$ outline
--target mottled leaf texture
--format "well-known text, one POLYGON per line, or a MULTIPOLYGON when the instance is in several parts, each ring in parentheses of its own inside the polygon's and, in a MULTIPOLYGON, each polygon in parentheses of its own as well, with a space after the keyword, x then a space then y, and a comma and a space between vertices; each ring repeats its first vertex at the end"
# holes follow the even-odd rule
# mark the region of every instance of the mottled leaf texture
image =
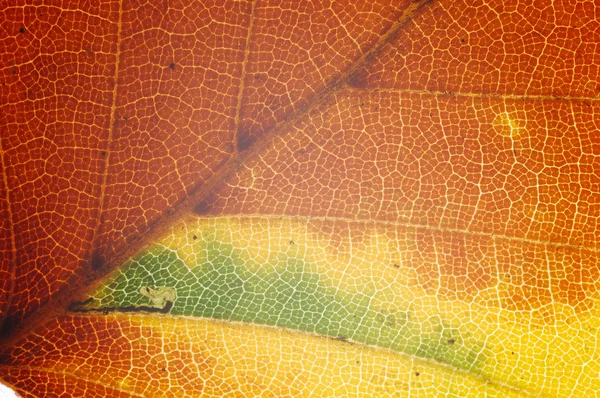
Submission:
POLYGON ((101 2, 0 0, 0 317, 0 379, 26 397, 189 396, 563 397, 596 396, 600 391, 600 58, 600 3, 590 1, 451 0, 407 1, 287 0, 126 0, 101 2))

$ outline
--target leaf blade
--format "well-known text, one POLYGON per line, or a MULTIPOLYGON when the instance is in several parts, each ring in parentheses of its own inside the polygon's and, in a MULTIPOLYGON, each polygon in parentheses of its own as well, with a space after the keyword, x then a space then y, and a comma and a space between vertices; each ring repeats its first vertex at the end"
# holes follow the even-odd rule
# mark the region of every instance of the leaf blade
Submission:
MULTIPOLYGON (((482 365, 467 365, 468 370, 543 395, 590 394, 599 387, 594 384, 597 360, 594 355, 598 282, 597 249, 596 149, 594 132, 597 122, 594 86, 597 74, 584 53, 597 43, 592 22, 585 24, 593 7, 560 3, 556 13, 527 13, 510 4, 458 5, 440 1, 419 18, 406 17, 380 42, 388 47, 365 54, 338 79, 293 112, 246 119, 244 89, 234 96, 239 104, 229 110, 229 120, 235 119, 227 141, 224 162, 207 169, 213 176, 201 181, 191 177, 188 189, 179 178, 164 180, 178 185, 178 197, 162 207, 154 199, 171 191, 161 189, 158 195, 135 194, 144 204, 113 216, 128 233, 124 238, 108 227, 114 242, 102 235, 98 250, 91 251, 91 283, 115 267, 145 241, 176 252, 177 267, 164 269, 182 275, 187 254, 202 258, 188 240, 169 249, 163 239, 176 232, 155 225, 164 221, 187 229, 191 207, 202 218, 255 217, 275 241, 286 241, 282 227, 271 228, 277 218, 297 217, 330 244, 316 274, 296 257, 283 268, 247 259, 236 264, 238 255, 213 256, 213 265, 194 277, 199 293, 211 292, 213 299, 185 296, 190 306, 213 312, 182 312, 176 288, 156 285, 165 264, 158 264, 118 305, 85 303, 71 308, 142 312, 167 312, 270 324, 274 312, 261 314, 263 306, 275 308, 275 325, 328 334, 328 330, 311 316, 324 312, 330 322, 338 315, 318 304, 345 310, 363 306, 365 322, 373 324, 377 318, 361 300, 372 292, 379 300, 382 286, 365 295, 350 294, 339 286, 372 286, 383 281, 406 287, 414 304, 442 308, 449 320, 464 319, 469 332, 490 344, 470 356, 480 357, 482 365), (266 293, 282 298, 266 304, 237 293, 240 289, 246 293, 266 293), (339 257, 350 251, 357 258, 374 256, 369 263, 357 268, 351 257, 339 262, 329 251, 339 257), (370 245, 374 230, 377 239, 399 242, 403 250, 370 245), (250 265, 275 268, 270 277, 247 272, 250 265), (581 85, 564 72, 571 65, 587 78, 581 85), (533 36, 514 28, 514 20, 532 24, 533 36), (554 374, 560 363, 567 362, 567 379, 554 374), (345 308, 335 294, 339 290, 350 298, 345 308), (333 293, 322 287, 325 280, 339 289, 333 293), (543 27, 548 21, 560 24, 550 32, 543 27), (129 224, 128 211, 143 222, 129 224), (381 268, 381 258, 399 260, 381 268), (242 131, 248 123, 258 128, 252 133, 242 131), (507 46, 508 54, 498 52, 499 42, 507 46), (403 273, 391 281, 390 269, 403 273), (513 56, 523 49, 527 54, 518 60, 513 56), (489 47, 485 54, 478 49, 479 43, 489 47), (527 58, 538 62, 530 71, 527 58), (264 137, 254 146, 253 134, 264 137), (466 31, 472 41, 459 40, 466 31), (519 39, 535 43, 520 47, 519 39), (540 36, 550 45, 538 46, 540 36), (263 126, 276 126, 264 135, 263 126), (485 72, 474 75, 471 67, 485 72)), ((329 337, 347 339, 340 329, 364 330, 357 334, 361 343, 384 345, 381 330, 342 319, 329 337)), ((409 353, 460 365, 438 347, 418 349, 420 342, 409 353)), ((143 31, 155 39, 162 34, 152 26, 161 26, 161 10, 149 8, 143 31)), ((156 118, 178 122, 187 117, 164 111, 182 98, 165 99, 163 108, 150 106, 156 118)), ((252 243, 244 250, 290 254, 263 241, 252 243)), ((148 166, 131 180, 155 190, 148 166)), ((307 98, 289 93, 282 108, 293 109, 307 98)), ((131 135, 118 116, 115 130, 129 136, 146 133, 137 127, 131 135)), ((434 314, 426 312, 415 324, 428 331, 434 314)), ((255 54, 246 45, 245 68, 252 71, 255 54)), ((61 305, 82 290, 78 285, 56 301, 61 305)), ((257 90, 250 74, 239 73, 249 91, 257 90)), ((457 348, 465 339, 451 335, 444 342, 457 348)), ((274 89, 264 101, 280 102, 282 93, 274 89)), ((156 165, 158 151, 137 157, 156 165)), ((117 274, 130 282, 129 265, 117 274)), ((307 248, 291 239, 288 244, 306 252, 307 248)), ((5 227, 3 241, 7 244, 11 228, 5 227)), ((149 263, 138 259, 134 261, 141 270, 149 263)), ((428 335, 411 332, 421 343, 428 335)), ((133 58, 142 60, 147 56, 138 50, 133 58)), ((261 36, 261 20, 256 20, 257 36, 261 36)), ((269 74, 268 81, 275 85, 282 83, 269 74)), ((173 61, 165 69, 179 71, 173 61)), ((245 249, 234 245, 226 253, 245 249)), ((171 23, 170 31, 185 28, 171 23)), ((199 264, 187 261, 191 270, 199 264)), ((454 330, 442 323, 441 330, 454 330)), ((12 267, 3 261, 2 270, 12 267)))

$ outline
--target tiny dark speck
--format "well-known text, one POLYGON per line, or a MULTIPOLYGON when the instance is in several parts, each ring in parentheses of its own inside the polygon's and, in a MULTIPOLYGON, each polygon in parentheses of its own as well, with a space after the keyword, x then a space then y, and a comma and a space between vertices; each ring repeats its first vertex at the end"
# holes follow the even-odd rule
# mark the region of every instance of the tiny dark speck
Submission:
POLYGON ((415 372, 416 377, 417 376, 420 376, 420 372, 415 372))
POLYGON ((197 238, 196 234, 195 236, 194 234, 192 238, 194 239, 192 240, 194 240, 198 239, 197 238))
POLYGON ((19 29, 19 31, 22 35, 23 34, 26 32, 26 28, 22 27, 19 29))
POLYGON ((175 63, 170 63, 169 68, 173 70, 175 69, 175 63))
POLYGON ((105 157, 106 156, 106 152, 104 151, 102 151, 101 154, 101 156, 105 157))
POLYGON ((455 340, 453 339, 449 339, 448 342, 448 344, 452 344, 451 345, 455 343, 455 340))
POLYGON ((161 368, 161 371, 164 371, 162 372, 166 371, 166 368, 162 367, 164 368, 161 368))

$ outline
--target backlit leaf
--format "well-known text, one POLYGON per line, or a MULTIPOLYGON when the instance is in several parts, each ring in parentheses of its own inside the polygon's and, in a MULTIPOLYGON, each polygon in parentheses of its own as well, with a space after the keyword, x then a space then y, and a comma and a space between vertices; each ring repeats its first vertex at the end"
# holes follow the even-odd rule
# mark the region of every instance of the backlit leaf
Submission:
POLYGON ((592 396, 600 390, 598 379, 600 188, 599 134, 600 44, 599 8, 594 2, 444 1, 402 2, 290 1, 124 1, 92 6, 86 3, 2 4, 0 113, 2 174, 0 208, 0 302, 5 344, 0 357, 0 377, 27 396, 568 396, 592 396))

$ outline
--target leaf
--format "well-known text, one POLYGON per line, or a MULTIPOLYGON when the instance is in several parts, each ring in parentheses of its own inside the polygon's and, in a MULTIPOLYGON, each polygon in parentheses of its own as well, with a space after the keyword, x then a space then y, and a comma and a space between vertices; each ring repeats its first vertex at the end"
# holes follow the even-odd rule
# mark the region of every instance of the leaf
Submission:
POLYGON ((4 7, 8 27, 1 37, 9 50, 2 56, 7 83, 2 92, 3 233, 0 242, 3 275, 2 286, 7 347, 0 358, 2 378, 22 391, 33 394, 242 395, 443 395, 586 396, 598 391, 598 230, 597 101, 600 73, 595 57, 600 41, 595 4, 564 1, 549 6, 498 2, 453 2, 332 4, 263 2, 134 4, 126 1, 88 10, 77 4, 71 11, 50 6, 4 7))

